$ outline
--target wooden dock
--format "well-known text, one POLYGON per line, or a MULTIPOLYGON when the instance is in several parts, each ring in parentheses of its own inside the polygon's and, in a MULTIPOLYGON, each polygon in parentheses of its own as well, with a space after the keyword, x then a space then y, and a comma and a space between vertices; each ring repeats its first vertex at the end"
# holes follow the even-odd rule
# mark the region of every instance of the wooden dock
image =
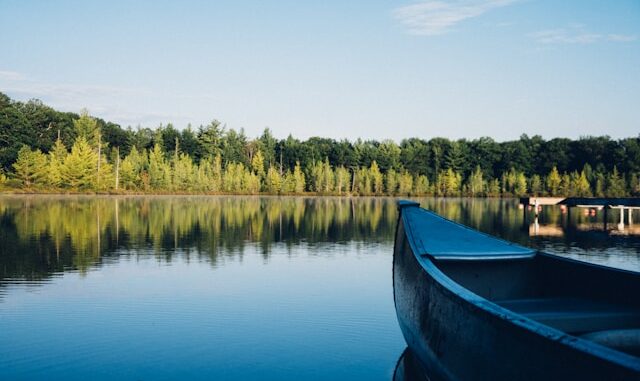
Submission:
POLYGON ((521 197, 520 200, 520 204, 527 205, 535 206, 546 205, 557 205, 567 199, 564 197, 521 197))
POLYGON ((520 203, 524 205, 538 206, 551 205, 564 205, 568 207, 599 208, 613 208, 636 209, 640 209, 640 198, 638 197, 619 198, 603 197, 570 197, 566 198, 560 197, 520 197, 520 203))

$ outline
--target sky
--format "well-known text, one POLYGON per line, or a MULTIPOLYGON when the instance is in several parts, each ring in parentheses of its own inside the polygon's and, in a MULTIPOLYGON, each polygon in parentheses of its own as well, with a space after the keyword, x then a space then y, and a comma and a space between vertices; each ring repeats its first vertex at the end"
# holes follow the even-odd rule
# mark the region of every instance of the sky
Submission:
POLYGON ((640 130, 640 0, 596 1, 582 0, 570 1, 519 0, 336 1, 86 1, 0 0, 0 91, 17 100, 39 99, 58 110, 78 112, 86 107, 91 114, 122 125, 152 127, 169 123, 181 129, 190 124, 195 128, 216 119, 233 129, 244 128, 247 136, 256 137, 267 127, 277 136, 385 139, 448 137, 456 139, 489 136, 499 141, 517 139, 521 134, 576 138, 587 135, 608 135, 614 138, 639 136, 640 130))

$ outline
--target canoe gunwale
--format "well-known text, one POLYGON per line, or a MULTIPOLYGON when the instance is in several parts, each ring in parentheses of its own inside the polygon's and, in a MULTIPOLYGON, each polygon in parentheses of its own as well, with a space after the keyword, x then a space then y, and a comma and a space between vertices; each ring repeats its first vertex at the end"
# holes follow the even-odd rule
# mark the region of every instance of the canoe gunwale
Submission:
MULTIPOLYGON (((443 294, 453 300, 457 299, 459 304, 466 304, 475 314, 484 315, 490 319, 506 322, 528 334, 535 335, 571 349, 640 373, 640 363, 636 357, 587 340, 574 336, 531 319, 503 307, 475 293, 456 282, 437 267, 437 262, 460 261, 465 261, 469 258, 455 258, 437 259, 427 253, 421 253, 420 245, 416 245, 411 219, 402 210, 411 207, 420 207, 417 203, 398 205, 399 214, 398 223, 396 230, 396 242, 398 238, 397 230, 402 222, 404 234, 415 259, 424 272, 434 280, 434 286, 438 287, 443 294)), ((543 256, 578 265, 617 271, 621 273, 638 274, 631 271, 616 269, 611 269, 605 266, 587 263, 542 252, 536 252, 530 257, 498 257, 473 258, 472 261, 521 261, 534 260, 536 256, 543 256)))

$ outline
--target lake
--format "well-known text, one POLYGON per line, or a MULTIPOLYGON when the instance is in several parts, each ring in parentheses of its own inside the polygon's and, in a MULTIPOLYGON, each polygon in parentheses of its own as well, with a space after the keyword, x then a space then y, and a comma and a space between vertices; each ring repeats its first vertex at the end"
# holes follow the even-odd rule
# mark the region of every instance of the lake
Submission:
MULTIPOLYGON (((6 196, 0 196, 0 379, 139 380, 212 379, 245 380, 389 380, 406 345, 396 322, 391 279, 393 237, 397 215, 393 198, 216 197, 196 196, 6 196)), ((602 211, 546 207, 537 219, 515 200, 430 198, 417 200, 444 216, 502 238, 572 258, 640 272, 640 231, 632 219, 640 220, 640 213, 625 217, 621 226, 618 211, 602 211)))

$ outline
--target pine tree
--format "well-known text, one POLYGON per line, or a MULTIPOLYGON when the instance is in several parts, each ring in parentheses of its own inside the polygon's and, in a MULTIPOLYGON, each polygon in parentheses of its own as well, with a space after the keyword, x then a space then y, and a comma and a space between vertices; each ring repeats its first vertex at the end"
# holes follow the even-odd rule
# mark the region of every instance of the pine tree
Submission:
POLYGON ((408 196, 412 193, 413 189, 413 176, 410 175, 406 170, 399 176, 398 185, 398 192, 399 194, 404 196, 408 196))
POLYGON ((120 183, 122 188, 130 190, 136 189, 140 180, 140 176, 136 173, 134 164, 129 155, 121 162, 120 169, 120 183))
POLYGON ((53 187, 57 188, 62 186, 63 180, 62 173, 65 159, 68 154, 67 150, 60 138, 58 138, 49 153, 48 178, 48 184, 53 187))
POLYGON ((392 196, 397 194, 398 188, 398 175, 394 169, 390 169, 387 171, 386 178, 386 190, 387 194, 392 196))
POLYGON ((164 153, 160 145, 156 143, 152 151, 149 152, 149 169, 148 171, 151 188, 155 190, 167 190, 169 186, 171 177, 170 176, 170 168, 165 158, 164 153))
POLYGON ((99 144, 101 144, 101 132, 96 120, 90 116, 87 110, 83 109, 80 114, 80 118, 73 121, 74 127, 76 131, 77 138, 84 138, 85 140, 92 148, 97 149, 99 144))
POLYGON ((533 196, 538 196, 542 194, 542 182, 540 176, 536 174, 535 174, 531 177, 530 186, 530 190, 533 196))
POLYGON ((326 158, 322 166, 322 181, 321 179, 322 187, 322 193, 329 194, 334 191, 335 181, 335 176, 334 172, 329 163, 328 158, 326 158))
POLYGON ((93 187, 97 172, 97 166, 98 160, 97 155, 84 137, 80 136, 75 142, 70 152, 65 159, 61 174, 62 174, 63 183, 73 189, 92 189, 93 187))
POLYGON ((343 166, 339 166, 335 171, 335 192, 340 195, 349 193, 350 190, 351 176, 348 170, 343 166))
POLYGON ((304 192, 305 188, 306 182, 304 174, 301 169, 300 163, 296 162, 293 173, 294 185, 294 192, 297 194, 301 194, 304 192))
POLYGON ((280 194, 283 189, 283 179, 278 170, 273 166, 269 166, 266 176, 265 183, 265 189, 268 193, 273 194, 280 194))
POLYGON ((222 191, 229 193, 242 193, 246 192, 246 183, 249 179, 245 175, 246 172, 249 172, 242 163, 229 162, 226 166, 222 178, 222 191))
POLYGON ((375 160, 373 160, 371 164, 369 169, 369 173, 371 181, 371 184, 373 188, 372 190, 375 195, 382 195, 384 192, 383 185, 384 181, 383 180, 384 178, 375 160))
POLYGON ((558 196, 560 192, 560 188, 562 179, 555 165, 547 176, 546 183, 548 192, 550 196, 558 196))
POLYGON ((579 197, 590 197, 592 194, 590 185, 584 168, 579 175, 575 174, 576 175, 572 187, 574 194, 579 197))
POLYGON ((258 175, 262 181, 265 177, 265 170, 264 157, 261 150, 257 150, 253 156, 251 160, 251 166, 254 173, 258 175))
POLYGON ((570 194, 571 190, 571 178, 568 174, 564 173, 561 175, 561 179, 560 186, 558 193, 559 196, 567 196, 570 194))
POLYGON ((47 157, 39 150, 32 151, 29 147, 23 146, 18 153, 17 161, 13 165, 16 178, 19 179, 26 188, 42 185, 46 182, 48 173, 47 172, 47 157))
POLYGON ((459 195, 460 191, 461 181, 461 175, 450 168, 445 171, 441 171, 437 177, 436 182, 437 192, 439 196, 455 196, 459 195))
POLYGON ((499 197, 501 192, 500 185, 500 181, 497 179, 493 179, 489 181, 487 189, 487 196, 492 197, 499 197))
POLYGON ((515 195, 518 196, 525 196, 527 193, 527 181, 526 177, 523 172, 517 172, 516 177, 516 182, 514 190, 515 195))
POLYGON ((354 185, 353 191, 359 195, 364 196, 371 195, 372 189, 371 174, 369 169, 365 168, 358 168, 355 173, 353 181, 354 185))
POLYGON ((624 178, 620 176, 616 166, 614 166, 613 171, 609 175, 607 179, 607 186, 606 193, 607 197, 624 197, 626 194, 626 186, 624 178))
POLYGON ((605 187, 606 181, 605 177, 602 173, 598 172, 595 174, 596 182, 594 194, 597 197, 604 197, 605 195, 605 187))
POLYGON ((418 176, 417 176, 414 182, 415 186, 415 194, 421 196, 427 195, 431 193, 429 181, 426 175, 420 175, 418 176))
POLYGON ((469 177, 467 183, 467 187, 469 194, 474 197, 484 195, 486 183, 484 179, 483 173, 479 164, 469 177))
POLYGON ((185 153, 180 153, 176 162, 174 162, 173 185, 173 189, 177 191, 190 191, 194 189, 197 170, 190 156, 185 153))

